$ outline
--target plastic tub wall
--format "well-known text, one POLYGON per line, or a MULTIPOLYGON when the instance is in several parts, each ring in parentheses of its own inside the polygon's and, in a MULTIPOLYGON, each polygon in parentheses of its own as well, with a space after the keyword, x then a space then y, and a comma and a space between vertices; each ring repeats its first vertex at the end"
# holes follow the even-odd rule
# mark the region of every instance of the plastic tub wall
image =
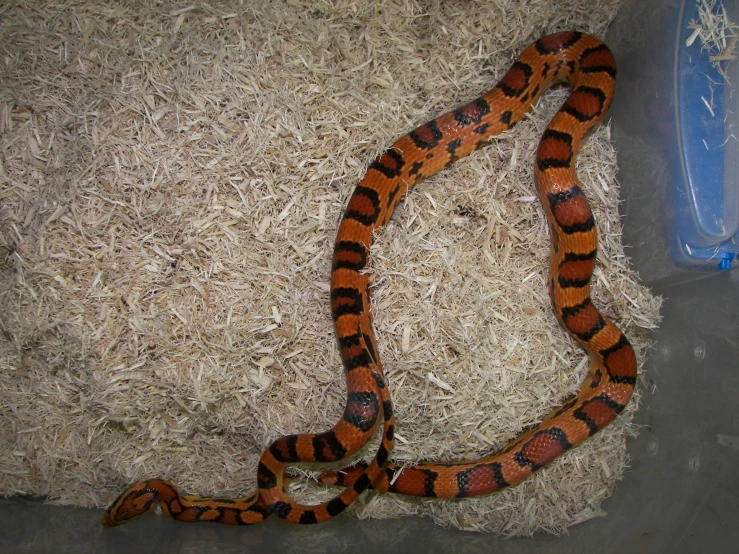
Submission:
POLYGON ((655 333, 655 348, 642 372, 648 391, 635 422, 643 427, 638 438, 630 441, 631 467, 611 498, 602 505, 608 516, 576 525, 564 538, 545 535, 509 540, 439 528, 428 519, 414 518, 386 521, 358 521, 340 517, 321 526, 291 526, 275 519, 253 528, 178 524, 163 517, 148 517, 113 531, 100 528, 101 511, 48 506, 22 499, 0 499, 0 551, 7 552, 301 552, 525 552, 548 553, 596 551, 604 553, 639 552, 735 552, 739 543, 739 455, 739 373, 735 370, 739 354, 739 285, 736 271, 713 272, 680 270, 670 259, 666 226, 666 198, 674 176, 670 172, 669 146, 675 133, 669 122, 669 97, 660 96, 665 84, 656 81, 672 78, 682 1, 628 1, 607 37, 619 63, 621 79, 613 110, 613 134, 619 149, 626 244, 643 278, 665 297, 663 326, 655 333))

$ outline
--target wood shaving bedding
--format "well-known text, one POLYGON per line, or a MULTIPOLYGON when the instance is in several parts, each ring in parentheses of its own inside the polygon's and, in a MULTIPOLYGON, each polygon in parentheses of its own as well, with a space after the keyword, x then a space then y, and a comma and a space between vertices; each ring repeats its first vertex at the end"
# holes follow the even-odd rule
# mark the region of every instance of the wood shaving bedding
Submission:
MULTIPOLYGON (((331 251, 343 208, 370 161, 400 134, 490 89, 522 49, 543 34, 574 28, 602 35, 620 2, 494 0, 490 2, 289 2, 114 5, 65 1, 40 4, 11 3, 2 8, 0 90, 0 410, 0 494, 44 495, 55 503, 103 507, 134 480, 163 476, 191 494, 235 496, 254 490, 258 458, 269 443, 285 433, 325 431, 342 415, 345 388, 328 305, 331 251)), ((548 92, 528 120, 409 194, 372 249, 373 308, 381 358, 387 371, 398 417, 394 460, 477 458, 501 447, 576 390, 587 368, 585 353, 556 325, 544 279, 549 246, 546 224, 535 196, 532 165, 540 134, 568 91, 548 92)), ((603 514, 600 506, 627 468, 625 441, 639 394, 615 423, 521 485, 488 497, 449 503, 367 493, 349 510, 360 518, 428 514, 442 525, 509 535, 565 532, 568 526, 603 514)), ((626 332, 643 362, 648 330, 658 325, 660 300, 639 284, 621 245, 615 151, 605 124, 584 144, 577 167, 596 217, 601 244, 593 286, 594 302, 626 332)), ((332 494, 301 479, 293 488, 296 495, 311 502, 332 494)))

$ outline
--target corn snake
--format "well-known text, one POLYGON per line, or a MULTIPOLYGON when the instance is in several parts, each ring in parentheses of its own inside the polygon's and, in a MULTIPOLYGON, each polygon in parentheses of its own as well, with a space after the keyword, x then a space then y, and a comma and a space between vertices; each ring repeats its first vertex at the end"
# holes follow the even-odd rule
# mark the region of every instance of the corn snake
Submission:
POLYGON ((143 514, 159 503, 168 515, 182 521, 212 521, 231 524, 256 524, 273 513, 293 523, 318 523, 339 514, 367 488, 425 497, 458 498, 487 494, 515 484, 610 423, 628 403, 636 382, 636 359, 627 338, 591 304, 589 284, 596 260, 597 238, 593 217, 575 172, 575 155, 585 136, 603 120, 612 99, 615 82, 615 62, 608 48, 592 36, 570 31, 541 38, 522 53, 499 83, 489 92, 474 101, 425 124, 401 138, 372 163, 350 200, 338 230, 332 265, 331 302, 334 325, 347 380, 347 401, 343 417, 330 431, 315 435, 293 435, 276 440, 263 454, 257 471, 258 491, 239 500, 182 496, 170 482, 155 479, 132 485, 110 506, 103 519, 104 526, 116 526, 143 514), (370 310, 369 277, 361 271, 366 267, 374 231, 387 223, 401 197, 419 182, 488 143, 492 137, 514 126, 547 87, 566 80, 573 90, 542 136, 535 162, 536 187, 550 227, 551 245, 549 291, 557 320, 591 355, 591 370, 580 391, 535 427, 517 438, 497 454, 472 462, 444 463, 425 462, 408 467, 386 462, 392 448, 394 429, 393 409, 377 351, 370 310), (379 425, 380 416, 384 421, 381 442, 373 462, 322 474, 319 481, 346 487, 332 500, 317 506, 303 506, 290 499, 284 489, 284 468, 296 462, 334 462, 356 453, 369 439, 379 425))

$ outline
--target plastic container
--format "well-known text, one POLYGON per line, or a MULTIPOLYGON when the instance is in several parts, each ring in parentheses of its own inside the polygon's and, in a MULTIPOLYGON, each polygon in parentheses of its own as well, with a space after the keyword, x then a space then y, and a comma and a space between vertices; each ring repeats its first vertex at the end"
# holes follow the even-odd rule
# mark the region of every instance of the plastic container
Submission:
MULTIPOLYGON (((631 2, 622 10, 609 35, 609 45, 616 52, 619 64, 618 89, 612 112, 615 139, 619 150, 620 179, 622 183, 623 211, 627 218, 625 242, 635 247, 633 254, 643 278, 649 282, 660 278, 680 282, 683 267, 698 267, 708 270, 729 270, 739 255, 739 184, 737 180, 739 98, 734 87, 728 85, 710 61, 689 23, 698 20, 698 1, 673 2, 661 1, 631 2)), ((739 75, 736 64, 728 64, 728 78, 735 84, 739 75)), ((722 3, 730 16, 736 21, 736 1, 722 3)))
MULTIPOLYGON (((639 437, 630 442, 631 468, 603 508, 608 515, 573 527, 567 537, 542 535, 510 540, 440 528, 427 519, 413 518, 385 521, 358 521, 341 517, 318 526, 291 526, 275 518, 251 529, 182 524, 151 516, 114 532, 100 528, 101 511, 47 506, 27 500, 0 498, 0 551, 5 552, 299 552, 531 552, 544 553, 597 551, 603 553, 736 552, 739 541, 739 385, 735 368, 739 354, 739 282, 736 271, 718 270, 725 253, 736 255, 736 153, 718 149, 728 128, 722 117, 706 119, 702 104, 684 105, 681 100, 704 96, 700 79, 681 81, 677 76, 701 77, 699 66, 682 66, 677 62, 686 34, 688 1, 628 0, 606 38, 619 62, 619 87, 612 113, 621 171, 625 239, 642 278, 666 297, 661 328, 654 334, 655 348, 642 373, 648 390, 634 424, 643 426, 639 437), (705 138, 711 158, 698 151, 705 138), (698 142, 694 134, 705 132, 698 142)), ((723 102, 738 98, 724 91, 723 102)), ((726 6, 735 10, 735 1, 726 6)))
MULTIPOLYGON (((686 265, 697 265, 728 270, 739 255, 739 188, 736 177, 737 151, 739 138, 733 134, 737 127, 739 97, 732 95, 733 88, 723 84, 724 80, 705 52, 699 52, 700 40, 690 41, 694 37, 689 29, 684 27, 678 37, 674 86, 678 153, 675 160, 673 206, 674 206, 672 255, 676 262, 686 265)), ((698 15, 697 5, 692 3, 685 6, 683 21, 697 19, 698 15)), ((737 72, 735 63, 728 66, 730 82, 736 82, 737 72)))

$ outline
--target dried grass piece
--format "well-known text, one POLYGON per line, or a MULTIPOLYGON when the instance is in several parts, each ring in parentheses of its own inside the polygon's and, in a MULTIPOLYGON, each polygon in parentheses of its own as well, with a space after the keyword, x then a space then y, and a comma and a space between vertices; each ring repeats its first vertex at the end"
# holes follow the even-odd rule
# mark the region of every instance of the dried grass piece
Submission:
MULTIPOLYGON (((5 54, 0 76, 0 314, 0 493, 46 495, 55 503, 104 506, 128 483, 157 475, 199 494, 238 495, 253 489, 256 464, 265 445, 282 434, 326 430, 341 414, 345 391, 328 306, 330 254, 343 207, 370 160, 405 131, 489 89, 521 49, 544 33, 576 27, 601 35, 619 2, 559 2, 498 0, 484 4, 399 2, 196 4, 182 9, 65 1, 5 6, 0 40, 5 54)), ((373 249, 374 308, 381 351, 398 410, 398 460, 476 457, 501 446, 575 389, 586 366, 584 355, 559 329, 549 307, 543 275, 549 246, 544 219, 534 198, 531 164, 540 133, 566 91, 553 91, 526 123, 409 195, 373 249)), ((618 422, 519 487, 490 497, 447 504, 367 494, 354 510, 360 518, 427 512, 442 525, 507 534, 563 533, 567 526, 594 516, 626 466, 625 440, 636 399, 618 422)), ((594 286, 594 300, 633 340, 641 360, 649 343, 642 332, 658 322, 659 300, 638 284, 620 245, 615 154, 604 126, 583 148, 578 168, 597 217, 602 246, 594 286)), ((303 499, 315 500, 326 492, 299 480, 294 486, 303 499)))
POLYGON ((699 15, 697 20, 691 20, 687 28, 694 30, 686 41, 686 46, 691 46, 696 40, 700 38, 701 50, 708 52, 710 60, 726 83, 731 84, 727 72, 727 64, 736 60, 735 48, 739 39, 739 26, 729 18, 726 8, 722 3, 715 0, 697 0, 698 11, 699 15))

